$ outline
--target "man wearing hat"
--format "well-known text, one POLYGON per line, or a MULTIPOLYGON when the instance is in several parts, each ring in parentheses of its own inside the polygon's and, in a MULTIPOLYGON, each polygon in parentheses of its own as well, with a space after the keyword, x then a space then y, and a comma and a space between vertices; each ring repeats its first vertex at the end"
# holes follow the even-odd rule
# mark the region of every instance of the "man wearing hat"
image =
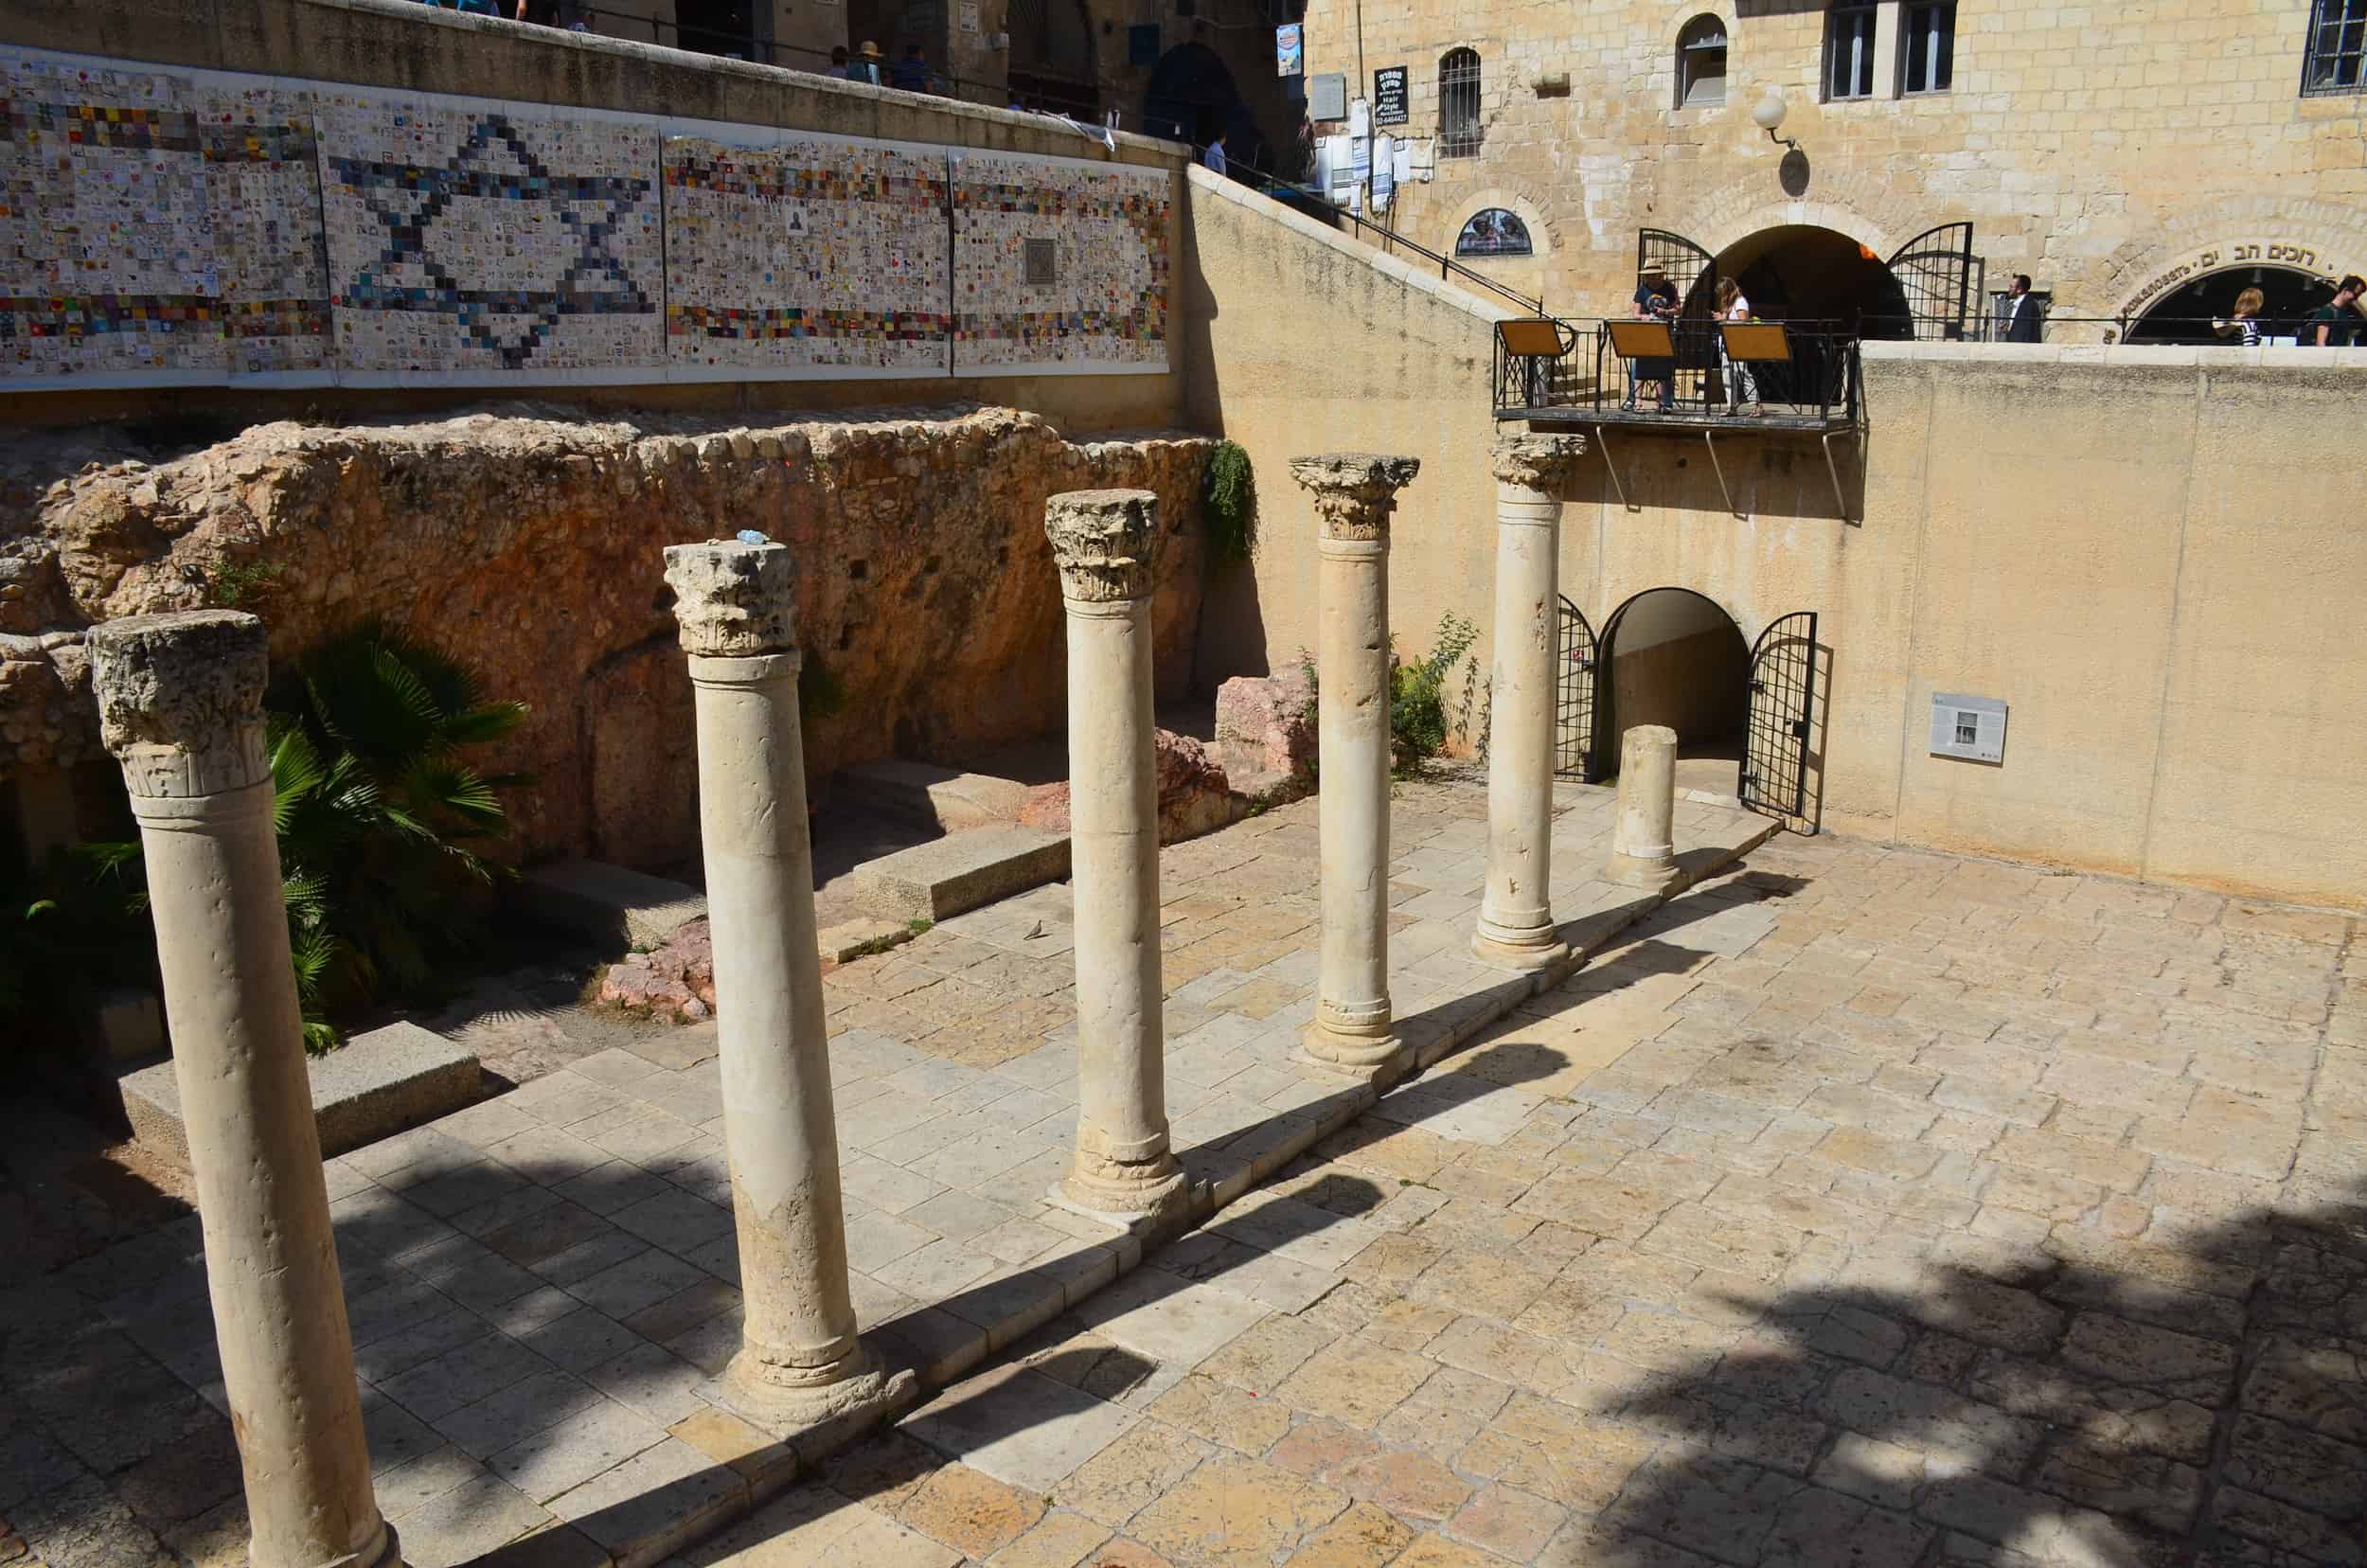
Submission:
MULTIPOLYGON (((1632 297, 1633 315, 1640 320, 1673 323, 1681 312, 1678 292, 1660 263, 1650 263, 1640 269, 1638 285, 1632 297)), ((1672 412, 1675 365, 1673 358, 1646 358, 1629 361, 1629 388, 1622 406, 1630 412, 1636 409, 1639 391, 1646 383, 1656 387, 1658 412, 1672 412)))
POLYGON ((866 40, 861 46, 858 59, 850 65, 849 80, 878 86, 885 85, 882 74, 884 56, 876 41, 866 40))

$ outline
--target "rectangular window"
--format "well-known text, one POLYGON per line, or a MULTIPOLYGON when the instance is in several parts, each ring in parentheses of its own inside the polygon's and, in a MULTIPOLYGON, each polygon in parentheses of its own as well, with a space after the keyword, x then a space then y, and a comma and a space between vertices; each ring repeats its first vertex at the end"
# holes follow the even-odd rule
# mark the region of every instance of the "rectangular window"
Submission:
POLYGON ((1927 0, 1906 7, 1901 45, 1904 56, 1900 77, 1905 94, 1946 93, 1951 85, 1953 35, 1956 7, 1953 0, 1927 0))
POLYGON ((2360 92, 2367 84, 2367 0, 2315 0, 2305 49, 2303 86, 2304 96, 2336 95, 2360 92))
POLYGON ((1974 747, 1978 742, 1978 714, 1961 710, 1956 714, 1955 726, 1955 739, 1958 746, 1974 747))
POLYGON ((1825 43, 1825 96, 1828 100, 1872 97, 1874 90, 1876 6, 1857 0, 1842 0, 1828 10, 1825 43))

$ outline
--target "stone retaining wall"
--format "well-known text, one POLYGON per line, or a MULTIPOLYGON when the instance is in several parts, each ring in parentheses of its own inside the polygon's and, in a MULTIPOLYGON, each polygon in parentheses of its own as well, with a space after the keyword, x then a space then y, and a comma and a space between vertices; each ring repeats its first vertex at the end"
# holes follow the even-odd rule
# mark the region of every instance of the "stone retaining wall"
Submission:
POLYGON ((801 640, 837 710, 809 704, 807 757, 814 774, 888 755, 933 757, 1057 729, 1064 704, 1059 591, 1041 526, 1046 496, 1069 489, 1134 486, 1160 495, 1163 543, 1154 609, 1161 695, 1179 696, 1189 681, 1204 561, 1197 499, 1209 442, 1177 436, 1073 444, 1041 417, 997 408, 728 428, 681 419, 588 419, 543 405, 509 405, 455 419, 332 427, 276 422, 151 466, 124 430, 39 435, 0 448, 0 777, 98 757, 79 632, 93 622, 145 612, 234 602, 266 620, 276 665, 370 615, 407 625, 475 666, 494 694, 528 702, 533 717, 488 762, 539 777, 513 804, 522 851, 577 853, 645 867, 678 861, 696 846, 689 690, 659 568, 664 545, 758 529, 797 551, 801 640))

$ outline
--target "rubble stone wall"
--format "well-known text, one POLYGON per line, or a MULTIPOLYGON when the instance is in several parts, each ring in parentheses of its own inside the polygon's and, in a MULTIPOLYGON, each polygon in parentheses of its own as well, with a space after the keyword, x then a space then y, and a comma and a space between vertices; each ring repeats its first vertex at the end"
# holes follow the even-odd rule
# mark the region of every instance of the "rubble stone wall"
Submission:
POLYGON ((280 663, 357 622, 377 615, 422 633, 479 669, 492 693, 528 703, 532 718, 487 763, 538 775, 513 805, 522 852, 574 852, 637 865, 665 865, 696 847, 691 696, 659 566, 664 545, 757 529, 798 552, 800 639, 836 709, 809 704, 807 759, 814 774, 889 755, 933 758, 1059 728, 1065 695, 1060 598, 1041 520, 1047 495, 1078 488, 1146 488, 1160 495, 1163 539, 1154 612, 1161 696, 1179 696, 1189 683, 1204 558, 1197 497, 1210 442, 1179 435, 1071 443, 1041 416, 994 408, 728 428, 684 419, 592 419, 543 405, 508 405, 457 419, 328 427, 278 421, 153 464, 122 428, 42 433, 0 445, 0 775, 73 766, 99 756, 80 633, 94 622, 133 614, 233 602, 262 616, 280 663))

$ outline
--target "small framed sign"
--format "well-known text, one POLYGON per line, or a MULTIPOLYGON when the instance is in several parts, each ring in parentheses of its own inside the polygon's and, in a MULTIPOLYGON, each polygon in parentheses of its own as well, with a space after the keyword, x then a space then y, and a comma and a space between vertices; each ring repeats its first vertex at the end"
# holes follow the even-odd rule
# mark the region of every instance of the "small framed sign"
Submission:
POLYGON ((1276 43, 1277 75, 1284 78, 1294 77, 1303 74, 1303 32, 1301 24, 1289 24, 1276 27, 1276 43))
POLYGON ((1380 126, 1403 125, 1410 121, 1409 90, 1409 68, 1404 66, 1377 68, 1374 77, 1374 122, 1380 126))

